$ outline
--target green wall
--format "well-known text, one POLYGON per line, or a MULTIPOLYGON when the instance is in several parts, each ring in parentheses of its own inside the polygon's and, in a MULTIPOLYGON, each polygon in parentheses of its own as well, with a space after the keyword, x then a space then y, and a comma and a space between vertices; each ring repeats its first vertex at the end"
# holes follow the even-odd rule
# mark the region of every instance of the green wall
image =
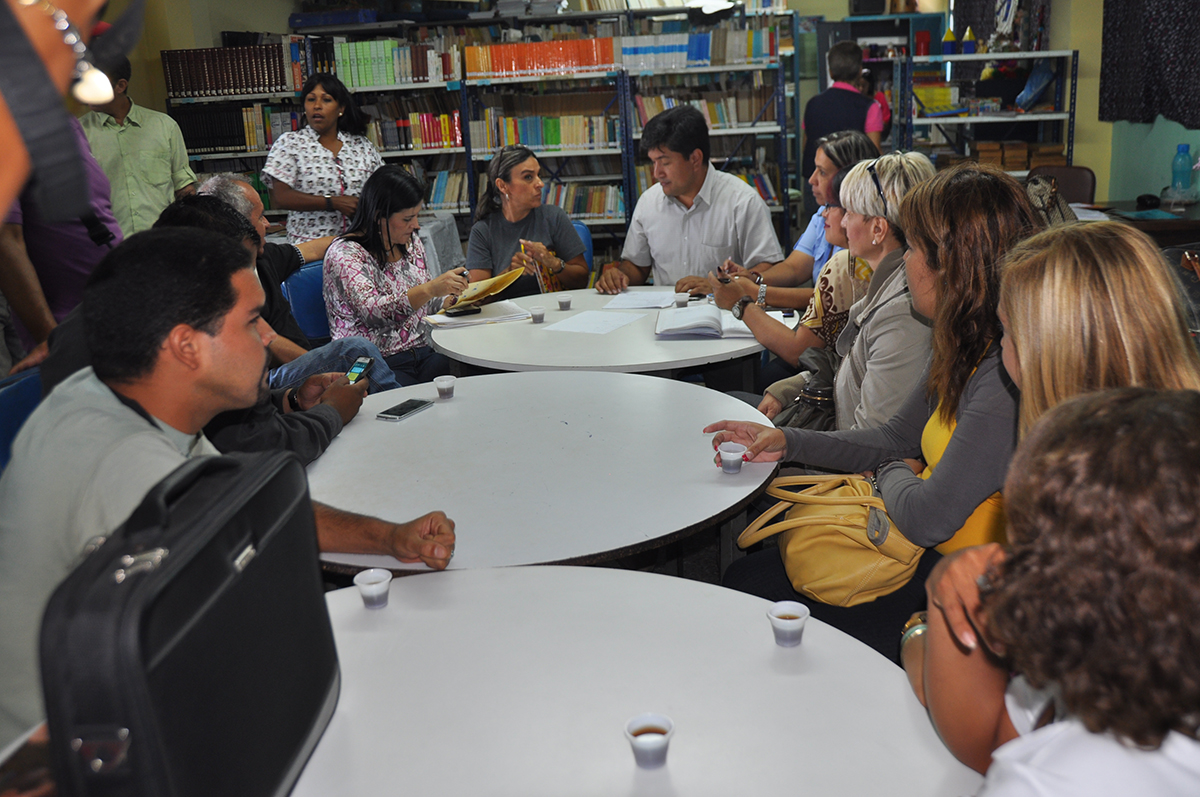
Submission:
MULTIPOLYGON (((1158 194, 1171 183, 1171 163, 1179 143, 1190 143, 1193 164, 1200 149, 1200 130, 1190 130, 1177 123, 1159 116, 1154 124, 1113 123, 1110 197, 1114 200, 1127 200, 1146 193, 1158 194)), ((1193 187, 1198 182, 1193 178, 1193 187)))

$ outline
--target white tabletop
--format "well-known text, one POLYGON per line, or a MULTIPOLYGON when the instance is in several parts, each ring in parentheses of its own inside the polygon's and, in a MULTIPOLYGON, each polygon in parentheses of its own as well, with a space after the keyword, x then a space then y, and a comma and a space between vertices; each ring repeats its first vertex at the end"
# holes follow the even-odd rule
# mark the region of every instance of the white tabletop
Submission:
MULTIPOLYGON (((725 474, 714 464, 710 439, 701 429, 722 418, 770 422, 749 404, 698 385, 642 375, 598 372, 526 372, 458 378, 454 397, 398 422, 376 421, 375 414, 408 398, 436 399, 436 387, 430 383, 368 396, 358 415, 307 470, 313 499, 341 508, 397 521, 409 520, 432 510, 444 510, 456 523, 457 545, 452 567, 483 567, 568 561, 583 562, 661 545, 672 536, 710 527, 755 496, 774 472, 774 465, 746 464, 738 475, 725 474)), ((426 569, 424 565, 405 565, 389 557, 326 553, 324 561, 356 566, 426 569)))
MULTIPOLYGON (((604 334, 548 330, 551 325, 580 312, 601 310, 614 297, 600 294, 591 288, 565 292, 572 297, 572 310, 560 311, 554 294, 520 297, 511 301, 524 308, 541 305, 547 309, 544 324, 534 324, 529 320, 491 324, 457 329, 436 329, 430 334, 433 347, 447 356, 464 363, 506 371, 562 370, 581 369, 636 373, 670 370, 724 362, 762 351, 761 345, 751 336, 726 339, 692 337, 658 340, 654 333, 658 313, 657 309, 603 310, 607 313, 623 313, 640 316, 636 321, 604 334)), ((663 291, 659 288, 636 287, 629 291, 663 291)))
POLYGON ((520 796, 647 795, 813 795, 949 797, 974 793, 982 779, 947 753, 898 667, 849 636, 810 618, 801 647, 786 650, 775 646, 767 617, 768 601, 711 585, 655 574, 599 568, 531 567, 437 573, 393 581, 388 607, 367 611, 354 588, 327 595, 344 680, 336 712, 295 788, 292 797, 387 794, 520 796), (667 714, 676 723, 665 769, 638 770, 623 734, 625 720, 647 711, 667 714))

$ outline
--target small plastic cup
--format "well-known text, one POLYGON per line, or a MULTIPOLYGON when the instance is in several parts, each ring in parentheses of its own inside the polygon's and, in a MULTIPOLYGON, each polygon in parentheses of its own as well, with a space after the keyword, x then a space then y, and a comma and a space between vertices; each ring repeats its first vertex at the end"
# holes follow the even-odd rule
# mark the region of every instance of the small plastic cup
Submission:
POLYGON ((440 399, 453 399, 456 380, 454 376, 448 375, 436 377, 434 381, 440 399))
POLYGON ((353 580, 359 590, 365 605, 367 609, 377 609, 385 607, 388 601, 392 573, 388 570, 383 568, 372 568, 358 572, 353 580))
POLYGON ((675 306, 680 308, 685 307, 688 305, 690 298, 690 294, 686 292, 674 293, 674 298, 675 306))
POLYGON ((723 472, 732 474, 740 472, 743 461, 742 457, 744 456, 747 450, 746 446, 741 444, 730 442, 725 442, 718 445, 718 450, 721 460, 721 464, 723 472))
POLYGON ((529 307, 532 318, 532 323, 537 324, 543 323, 545 316, 545 307, 539 306, 529 307))
POLYGON ((791 601, 781 601, 773 604, 767 615, 771 623, 777 645, 784 647, 797 647, 801 642, 805 625, 810 613, 809 607, 802 603, 791 601))
POLYGON ((665 764, 669 745, 674 729, 673 721, 664 715, 652 713, 642 713, 626 722, 625 735, 631 746, 638 768, 653 769, 661 767, 665 764))
POLYGON ((567 294, 560 294, 556 296, 560 312, 561 311, 567 311, 571 309, 572 297, 567 294))

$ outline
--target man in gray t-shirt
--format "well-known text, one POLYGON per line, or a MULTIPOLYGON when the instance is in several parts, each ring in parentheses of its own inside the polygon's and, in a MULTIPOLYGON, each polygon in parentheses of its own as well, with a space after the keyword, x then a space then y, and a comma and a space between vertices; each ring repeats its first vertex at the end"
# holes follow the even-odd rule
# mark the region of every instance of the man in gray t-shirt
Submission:
MULTIPOLYGON (((85 330, 93 365, 61 383, 32 414, 13 443, 13 457, 0 479, 0 649, 0 749, 43 717, 37 665, 37 640, 42 611, 55 586, 68 575, 89 539, 108 534, 120 526, 153 485, 190 457, 216 453, 200 430, 219 412, 253 406, 266 389, 267 349, 275 334, 261 317, 265 297, 248 251, 233 239, 192 228, 167 228, 139 233, 112 250, 95 270, 82 299, 85 330)), ((454 551, 453 522, 439 511, 399 525, 314 504, 318 541, 323 550, 381 553, 443 569, 454 551)))

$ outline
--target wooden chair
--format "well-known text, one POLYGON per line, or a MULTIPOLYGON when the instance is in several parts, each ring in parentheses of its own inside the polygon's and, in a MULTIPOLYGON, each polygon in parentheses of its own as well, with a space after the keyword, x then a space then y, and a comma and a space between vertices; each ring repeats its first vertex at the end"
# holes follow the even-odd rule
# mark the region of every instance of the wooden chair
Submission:
POLYGON ((1030 170, 1028 176, 1046 175, 1054 178, 1060 194, 1070 203, 1094 204, 1096 180, 1094 172, 1090 168, 1082 166, 1039 166, 1030 170))

